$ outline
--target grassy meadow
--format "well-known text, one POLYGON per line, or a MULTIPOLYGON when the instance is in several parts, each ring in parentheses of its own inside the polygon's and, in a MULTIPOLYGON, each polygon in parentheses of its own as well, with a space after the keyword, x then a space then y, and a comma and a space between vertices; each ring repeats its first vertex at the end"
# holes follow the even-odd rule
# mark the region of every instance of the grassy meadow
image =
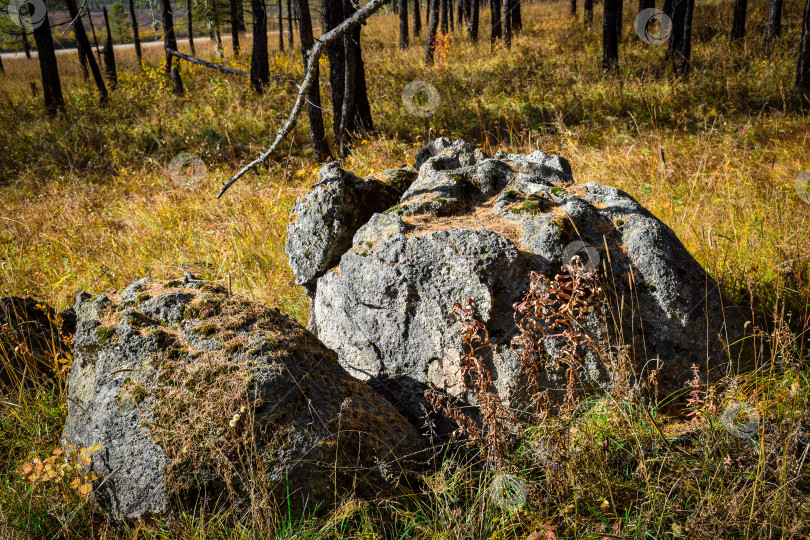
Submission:
MULTIPOLYGON (((489 153, 542 151, 563 155, 572 163, 575 181, 608 183, 628 192, 670 226, 752 322, 760 339, 758 370, 698 391, 689 410, 671 400, 655 405, 613 395, 581 402, 573 418, 552 418, 535 428, 515 458, 511 472, 528 480, 525 501, 517 511, 494 503, 485 495, 495 473, 449 459, 414 488, 379 501, 348 500, 332 513, 252 519, 237 508, 212 516, 189 513, 168 519, 115 525, 71 490, 50 482, 34 487, 22 480, 18 468, 35 455, 45 457, 57 446, 67 407, 59 387, 0 388, 0 538, 524 538, 806 538, 810 533, 810 353, 810 208, 793 189, 797 174, 810 168, 810 98, 793 90, 803 2, 785 0, 782 37, 766 50, 761 37, 767 3, 749 3, 747 37, 741 44, 728 43, 733 2, 710 0, 696 3, 691 75, 674 79, 663 47, 641 44, 632 27, 635 5, 626 3, 619 75, 605 75, 601 68, 601 4, 595 7, 593 29, 568 14, 568 2, 533 2, 523 5, 523 29, 509 50, 489 45, 489 10, 483 7, 479 45, 470 45, 460 27, 442 38, 436 66, 424 67, 425 28, 406 51, 398 48, 398 16, 384 12, 371 18, 363 29, 363 50, 375 132, 359 136, 343 167, 361 176, 408 163, 427 140, 439 136, 464 139, 489 153), (429 120, 410 115, 401 101, 402 87, 416 78, 436 86, 442 102, 429 120), (750 403, 760 415, 754 437, 730 435, 717 419, 731 401, 750 403)), ((315 181, 318 170, 304 117, 279 154, 216 199, 218 186, 268 145, 292 108, 296 87, 275 81, 261 97, 252 93, 246 80, 182 62, 185 97, 177 98, 161 70, 161 47, 149 47, 141 70, 131 50, 118 52, 119 86, 102 109, 91 83, 83 81, 76 56, 58 55, 67 112, 49 119, 41 100, 37 59, 6 59, 0 80, 0 296, 32 296, 61 310, 71 305, 76 293, 114 291, 143 276, 169 280, 190 271, 206 278, 230 282, 234 293, 276 306, 305 323, 309 300, 295 284, 283 248, 291 203, 315 181), (167 167, 182 151, 199 155, 209 173, 199 186, 187 187, 171 179, 167 167)), ((270 35, 271 71, 302 79, 300 49, 279 52, 276 35, 270 35)), ((332 137, 327 62, 322 58, 321 88, 328 134, 332 137)), ((234 59, 227 44, 224 63, 247 71, 250 53, 234 59)), ((210 40, 196 38, 197 55, 215 61, 210 40)))

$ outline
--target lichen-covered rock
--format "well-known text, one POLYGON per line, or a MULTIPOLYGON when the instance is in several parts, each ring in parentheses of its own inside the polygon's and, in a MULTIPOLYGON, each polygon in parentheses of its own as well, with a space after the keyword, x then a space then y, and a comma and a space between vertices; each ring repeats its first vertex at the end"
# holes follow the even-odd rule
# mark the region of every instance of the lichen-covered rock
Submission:
POLYGON ((0 353, 3 357, 0 363, 0 385, 9 385, 14 387, 37 380, 41 382, 53 376, 56 370, 69 361, 71 353, 70 338, 75 330, 75 316, 72 309, 58 313, 50 306, 33 298, 3 297, 0 301, 0 353))
POLYGON ((310 293, 316 279, 337 263, 340 257, 351 245, 352 238, 357 229, 375 213, 380 212, 394 204, 408 184, 408 170, 387 171, 387 182, 373 178, 361 179, 341 169, 337 161, 324 165, 319 174, 319 180, 308 194, 298 199, 293 208, 287 238, 286 250, 289 255, 289 262, 299 285, 304 285, 310 293))
POLYGON ((389 488, 402 469, 398 457, 420 448, 416 430, 385 400, 346 372, 316 337, 281 312, 228 296, 225 290, 187 276, 185 280, 162 283, 144 278, 117 295, 79 296, 75 307, 79 319, 74 342, 75 355, 68 383, 69 413, 63 435, 65 443, 79 447, 102 444, 102 450, 93 455, 92 470, 99 475, 91 497, 117 519, 166 514, 179 507, 202 509, 251 497, 251 507, 287 506, 326 506, 349 492, 369 497, 389 488))
MULTIPOLYGON (((355 234, 352 247, 344 253, 336 267, 319 278, 308 324, 324 343, 337 352, 342 365, 358 378, 393 380, 417 411, 421 391, 432 384, 459 398, 468 399, 459 368, 460 325, 450 313, 454 304, 474 298, 477 318, 486 324, 494 348, 488 361, 497 391, 508 405, 519 410, 528 404, 520 361, 512 341, 517 333, 513 305, 526 294, 531 271, 553 278, 577 254, 584 264, 595 267, 607 293, 605 309, 611 309, 609 329, 590 319, 584 325, 589 336, 607 346, 625 346, 639 383, 655 368, 661 393, 679 390, 692 375, 689 365, 709 366, 713 377, 738 359, 739 350, 733 346, 744 334, 744 320, 669 228, 625 192, 595 183, 575 184, 567 160, 537 151, 527 155, 499 153, 499 159, 490 159, 466 143, 437 138, 416 156, 419 175, 396 206, 372 217, 355 234)), ((577 379, 584 389, 610 388, 616 381, 597 357, 591 354, 583 360, 577 379)), ((564 396, 564 374, 549 368, 542 374, 552 398, 564 396)), ((544 346, 551 356, 558 354, 560 347, 551 340, 544 346)))

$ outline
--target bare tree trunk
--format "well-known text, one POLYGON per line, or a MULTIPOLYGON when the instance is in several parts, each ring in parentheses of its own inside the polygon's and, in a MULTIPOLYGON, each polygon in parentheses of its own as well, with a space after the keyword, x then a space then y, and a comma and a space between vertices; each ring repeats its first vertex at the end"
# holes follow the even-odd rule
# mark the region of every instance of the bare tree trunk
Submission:
POLYGON ((797 64, 796 87, 798 91, 806 93, 810 91, 810 0, 807 0, 804 10, 801 39, 797 64))
POLYGON ((22 33, 22 39, 24 50, 25 55, 27 59, 31 59, 31 54, 30 41, 29 43, 27 32, 25 28, 23 28, 22 33))
POLYGON ((86 6, 85 11, 88 19, 88 23, 90 27, 92 35, 93 35, 94 43, 98 57, 99 63, 101 62, 102 56, 94 26, 90 10, 86 6))
MULTIPOLYGON (((37 48, 45 102, 49 115, 54 116, 60 110, 64 110, 64 103, 55 52, 49 17, 46 11, 43 22, 34 29, 34 38, 37 48)), ((76 23, 80 25, 80 21, 76 23)))
POLYGON ((616 35, 617 43, 621 43, 622 39, 623 15, 623 8, 624 0, 618 0, 616 3, 616 35))
POLYGON ((683 35, 677 61, 678 69, 681 76, 686 76, 690 69, 691 65, 690 61, 691 57, 691 40, 694 5, 695 0, 684 0, 686 3, 683 27, 683 35))
POLYGON ((451 32, 454 31, 455 24, 454 19, 454 9, 453 0, 447 0, 448 8, 448 10, 449 28, 451 32))
POLYGON ((457 10, 456 19, 459 26, 461 27, 463 26, 467 11, 466 4, 468 3, 464 0, 458 0, 457 5, 457 10))
POLYGON ((252 88, 259 94, 263 93, 264 86, 269 82, 268 46, 267 37, 267 20, 265 0, 251 0, 251 6, 253 14, 253 43, 251 55, 251 62, 250 79, 252 88))
POLYGON ((283 0, 278 0, 278 24, 279 46, 280 52, 284 52, 284 40, 283 33, 284 35, 283 22, 283 0))
MULTIPOLYGON (((79 11, 75 0, 65 0, 66 6, 72 19, 76 19, 73 26, 78 49, 83 53, 92 73, 98 90, 100 103, 105 104, 108 98, 107 90, 97 62, 95 58, 81 19, 79 16, 79 11)), ((40 42, 37 42, 38 47, 40 42)))
POLYGON ((220 20, 217 4, 215 0, 212 3, 213 29, 216 41, 216 56, 220 59, 224 54, 224 49, 222 44, 220 20))
POLYGON ((593 0, 584 0, 584 24, 586 28, 591 28, 593 23, 593 0))
POLYGON ((192 5, 191 0, 186 0, 187 20, 187 28, 189 44, 190 52, 191 56, 196 56, 193 35, 193 22, 192 5))
POLYGON ((244 11, 244 0, 238 0, 237 10, 238 32, 243 33, 247 31, 245 20, 244 11))
POLYGON ((494 45, 496 41, 502 37, 501 18, 501 0, 489 0, 491 15, 491 44, 494 45))
POLYGON ((617 19, 618 9, 617 4, 622 0, 604 0, 603 29, 603 53, 602 66, 605 71, 613 72, 618 70, 618 52, 617 19))
POLYGON ((408 4, 409 0, 395 0, 395 2, 400 4, 399 12, 400 24, 400 36, 399 45, 401 49, 406 49, 409 45, 408 11, 408 4))
POLYGON ((475 44, 478 42, 480 5, 480 0, 467 0, 470 11, 470 19, 468 28, 469 30, 469 35, 471 42, 475 44))
MULTIPOLYGON (((322 112, 319 82, 319 67, 315 64, 314 81, 308 92, 307 103, 307 109, 309 120, 312 140, 316 155, 319 162, 331 160, 332 156, 325 134, 322 112)), ((299 14, 299 33, 305 71, 309 61, 309 53, 314 45, 314 40, 308 0, 296 0, 299 14)))
POLYGON ((2 62, 2 55, 0 55, 0 74, 5 74, 5 71, 4 66, 2 62))
POLYGON ((294 42, 293 20, 292 9, 292 4, 293 0, 287 0, 287 11, 288 33, 288 43, 292 49, 294 42))
POLYGON ((672 61, 673 69, 677 74, 679 72, 680 62, 679 57, 682 50, 682 42, 685 34, 684 30, 687 10, 686 0, 666 0, 664 7, 664 12, 671 18, 671 30, 667 53, 668 58, 672 61))
POLYGON ((765 43, 767 44, 773 41, 777 37, 781 35, 782 26, 781 24, 783 0, 770 0, 764 34, 765 43))
MULTIPOLYGON (((501 24, 503 28, 503 37, 505 46, 509 49, 511 48, 512 35, 511 16, 511 0, 502 0, 502 20, 501 24)), ((494 2, 498 0, 490 0, 494 2)))
POLYGON ((426 65, 433 65, 436 46, 436 39, 439 23, 439 4, 440 0, 428 0, 428 6, 427 6, 429 17, 425 61, 426 65))
MULTIPOLYGON (((358 68, 356 60, 356 53, 355 48, 360 45, 355 42, 350 32, 343 36, 345 55, 344 82, 344 99, 342 105, 340 135, 337 142, 341 155, 345 157, 350 154, 351 139, 352 126, 357 110, 355 97, 358 91, 357 86, 357 72, 358 68)), ((343 0, 344 19, 348 13, 353 11, 351 0, 343 0)))
MULTIPOLYGON (((137 59, 139 66, 142 66, 142 54, 141 45, 139 37, 138 24, 137 16, 134 5, 134 0, 129 0, 129 11, 132 24, 133 40, 137 59)), ((189 15, 189 33, 191 30, 191 18, 189 15)), ((192 44, 192 55, 194 54, 193 49, 193 41, 192 44)), ((190 0, 186 1, 190 3, 190 0)))
POLYGON ((240 50, 238 18, 238 0, 229 0, 230 15, 231 27, 232 49, 234 57, 240 57, 240 50))
POLYGON ((107 36, 106 37, 103 54, 104 58, 106 78, 111 90, 117 89, 117 76, 113 40, 107 12, 106 6, 103 6, 103 13, 107 36))
POLYGON ((444 35, 448 33, 448 0, 440 0, 441 4, 440 3, 441 15, 441 31, 444 35))
POLYGON ((420 36, 422 23, 421 18, 420 8, 421 0, 414 0, 413 5, 414 12, 413 17, 413 33, 415 37, 420 36))
MULTIPOLYGON (((344 97, 345 71, 345 50, 342 38, 328 45, 326 49, 330 67, 330 83, 332 91, 333 119, 333 131, 336 141, 340 139, 340 130, 344 97)), ((329 31, 337 27, 343 20, 343 11, 342 0, 322 0, 323 31, 329 31)))
POLYGON ((80 66, 80 70, 82 74, 84 81, 87 82, 89 81, 89 74, 86 56, 81 49, 77 49, 78 51, 78 57, 80 66))
POLYGON ((744 39, 745 33, 745 28, 747 5, 747 0, 736 0, 735 3, 733 15, 733 21, 731 33, 731 40, 735 41, 744 39))
POLYGON ((569 8, 569 12, 570 14, 575 16, 576 15, 577 1, 575 0, 570 0, 569 8))
MULTIPOLYGON (((162 21, 164 37, 164 47, 177 51, 177 43, 174 30, 173 17, 173 13, 170 0, 161 0, 162 14, 162 21)), ((173 56, 166 50, 165 69, 166 76, 170 76, 174 86, 174 93, 179 96, 182 96, 184 92, 178 66, 172 66, 173 56)))
POLYGON ((510 0, 512 8, 511 17, 511 23, 512 29, 514 33, 519 33, 522 29, 522 21, 521 4, 521 0, 510 0))

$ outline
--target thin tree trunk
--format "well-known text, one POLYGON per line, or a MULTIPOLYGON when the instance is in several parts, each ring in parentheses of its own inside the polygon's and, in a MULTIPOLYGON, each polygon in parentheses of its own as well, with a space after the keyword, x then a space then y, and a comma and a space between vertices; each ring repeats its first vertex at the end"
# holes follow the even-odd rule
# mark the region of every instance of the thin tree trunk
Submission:
POLYGON ((213 26, 214 33, 216 41, 216 55, 219 59, 224 56, 224 49, 222 44, 220 20, 219 13, 217 5, 216 0, 214 0, 212 4, 213 26))
POLYGON ((764 34, 765 43, 768 44, 781 34, 782 27, 781 22, 782 14, 783 0, 770 0, 764 34))
POLYGON ((414 0, 413 5, 414 14, 413 15, 413 35, 416 37, 420 36, 422 23, 421 19, 420 8, 421 0, 414 0))
POLYGON ((448 34, 448 0, 440 0, 441 4, 440 3, 441 15, 441 30, 442 34, 448 34))
POLYGON ((84 81, 87 82, 89 81, 89 74, 86 56, 85 55, 82 49, 78 48, 78 55, 80 67, 84 81))
MULTIPOLYGON (((342 38, 326 46, 326 51, 330 66, 330 81, 332 97, 333 115, 333 131, 336 141, 340 139, 340 133, 344 95, 345 73, 345 50, 342 38)), ((322 0, 323 29, 327 32, 335 28, 344 20, 342 0, 322 0)))
MULTIPOLYGON (((164 37, 164 48, 168 48, 173 50, 177 50, 177 43, 175 35, 173 20, 173 13, 170 0, 161 0, 162 14, 162 21, 164 37)), ((172 66, 173 56, 166 50, 165 69, 166 76, 170 76, 174 86, 174 93, 179 96, 182 96, 184 92, 178 66, 172 66)))
POLYGON ((22 38, 24 50, 25 55, 27 59, 31 59, 31 54, 30 41, 29 43, 27 32, 25 28, 23 28, 22 33, 22 38))
POLYGON ((489 0, 491 15, 491 44, 494 45, 496 41, 502 37, 501 18, 501 0, 489 0))
POLYGON ((478 42, 479 34, 478 36, 479 30, 480 0, 467 0, 470 11, 470 19, 468 28, 469 30, 469 38, 474 45, 478 42))
POLYGON ((570 14, 576 16, 577 0, 570 0, 569 8, 569 12, 570 14))
MULTIPOLYGON (((186 0, 187 18, 187 26, 188 36, 190 51, 191 56, 196 56, 193 35, 193 23, 192 4, 191 0, 186 0)), ((130 0, 131 4, 132 0, 130 0)))
POLYGON ((237 11, 238 30, 241 34, 247 31, 245 20, 244 9, 244 0, 238 0, 237 11))
POLYGON ((459 26, 463 27, 467 11, 465 0, 458 0, 457 5, 457 10, 456 19, 459 26))
POLYGON ((283 0, 278 0, 278 24, 279 46, 280 52, 284 52, 284 40, 283 33, 284 35, 283 22, 283 0))
MULTIPOLYGON (((331 160, 332 156, 325 134, 322 112, 319 82, 319 67, 315 65, 314 82, 308 91, 307 104, 307 109, 309 120, 312 140, 316 155, 319 162, 331 160)), ((314 45, 314 40, 308 0, 296 0, 299 14, 299 32, 303 61, 306 70, 309 59, 308 53, 314 45)))
POLYGON ((440 0, 428 0, 428 8, 429 17, 425 61, 426 65, 431 65, 434 63, 434 59, 436 46, 436 39, 439 23, 439 4, 440 0))
POLYGON ((679 52, 677 66, 678 64, 678 70, 681 76, 686 76, 690 70, 692 25, 695 0, 683 0, 686 2, 685 13, 683 28, 683 35, 679 52))
POLYGON ((584 0, 584 24, 586 28, 591 28, 593 23, 593 0, 584 0))
POLYGON ((107 36, 106 37, 103 54, 104 58, 106 78, 111 90, 115 90, 117 87, 117 76, 113 40, 106 7, 107 6, 103 6, 103 13, 107 36))
POLYGON ((522 29, 522 21, 521 4, 521 0, 510 0, 512 8, 511 17, 511 21, 512 31, 515 33, 519 33, 522 29))
POLYGON ((98 57, 99 63, 101 62, 102 56, 94 26, 91 13, 89 8, 85 8, 86 14, 88 19, 88 23, 90 27, 93 37, 96 50, 98 57))
POLYGON ((238 0, 229 0, 230 15, 231 27, 232 49, 234 57, 239 57, 241 51, 240 50, 238 18, 238 0))
POLYGON ((671 31, 668 45, 667 54, 673 65, 673 69, 677 74, 680 70, 680 56, 682 53, 682 43, 685 33, 685 26, 687 7, 686 0, 667 0, 664 5, 664 12, 671 18, 671 31))
POLYGON ((4 66, 2 62, 2 55, 0 55, 0 74, 5 74, 5 71, 4 66))
MULTIPOLYGON (((511 48, 512 35, 511 16, 511 0, 502 0, 502 17, 503 37, 505 46, 509 49, 511 48)), ((490 0, 494 2, 498 0, 490 0)))
MULTIPOLYGON (((35 43, 37 47, 45 104, 50 116, 55 116, 59 110, 64 110, 64 103, 55 52, 49 17, 46 11, 44 19, 33 31, 35 43)), ((67 0, 73 3, 75 9, 75 0, 67 0)), ((77 19, 76 24, 82 25, 77 19)))
POLYGON ((807 0, 804 10, 801 39, 797 64, 796 87, 798 90, 805 93, 810 92, 810 0, 807 0))
POLYGON ((250 79, 252 88, 259 94, 263 93, 264 86, 269 82, 268 46, 267 37, 267 20, 265 0, 251 0, 251 6, 253 14, 253 42, 251 56, 251 60, 250 79))
POLYGON ((733 15, 733 21, 731 33, 731 40, 735 41, 744 39, 745 33, 745 28, 747 5, 747 0, 736 0, 735 3, 733 15))
POLYGON ((602 66, 605 71, 613 72, 618 70, 618 50, 617 25, 618 3, 622 0, 604 0, 603 29, 603 53, 602 66))
MULTIPOLYGON (((134 0, 129 0, 129 10, 132 23, 132 28, 133 38, 136 55, 138 61, 138 65, 142 67, 142 54, 141 45, 139 37, 138 24, 137 16, 134 5, 134 0)), ((191 31, 191 18, 189 15, 189 31, 191 31)), ((192 46, 192 55, 194 54, 193 49, 193 43, 192 46)))
POLYGON ((399 45, 401 49, 406 49, 409 45, 408 11, 408 4, 409 0, 394 0, 400 4, 399 12, 400 24, 400 34, 399 45))
POLYGON ((623 0, 618 0, 616 3, 616 35, 617 43, 621 43, 622 39, 623 15, 623 0))
POLYGON ((293 0, 287 0, 287 11, 288 33, 288 43, 292 49, 294 42, 293 20, 292 9, 292 4, 293 0))
POLYGON ((66 6, 72 19, 76 19, 73 26, 78 49, 82 51, 88 63, 98 90, 100 103, 105 104, 108 98, 107 90, 98 64, 94 55, 88 38, 83 25, 81 18, 79 18, 79 11, 75 0, 65 0, 66 6))
MULTIPOLYGON (((345 157, 350 154, 352 125, 357 112, 357 106, 355 98, 357 91, 357 76, 358 68, 356 60, 357 56, 355 48, 360 46, 353 39, 353 32, 346 34, 343 38, 345 60, 344 81, 344 99, 342 105, 340 135, 337 142, 341 155, 345 157)), ((344 17, 353 11, 351 0, 343 0, 344 17)))
POLYGON ((448 10, 449 28, 451 32, 454 31, 455 24, 454 19, 454 9, 453 0, 447 0, 448 8, 448 10))

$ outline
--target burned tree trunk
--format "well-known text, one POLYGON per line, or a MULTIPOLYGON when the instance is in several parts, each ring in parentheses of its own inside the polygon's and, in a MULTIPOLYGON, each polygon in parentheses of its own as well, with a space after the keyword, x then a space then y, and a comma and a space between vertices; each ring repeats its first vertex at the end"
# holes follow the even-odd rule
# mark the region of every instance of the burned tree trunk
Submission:
MULTIPOLYGON (((322 112, 319 82, 319 69, 316 63, 314 75, 314 82, 308 91, 307 108, 312 140, 316 155, 319 162, 331 160, 332 156, 325 134, 322 112)), ((309 61, 309 53, 314 45, 314 40, 308 0, 296 0, 299 14, 299 33, 305 70, 309 61)), ((253 0, 253 2, 262 1, 263 0, 253 0)), ((256 31, 254 27, 254 36, 256 31)))
MULTIPOLYGON (((78 7, 75 0, 65 0, 66 6, 72 19, 75 19, 73 27, 78 48, 85 57, 91 71, 99 93, 99 101, 103 104, 107 102, 108 96, 107 90, 98 64, 95 58, 88 38, 79 14, 78 7)), ((38 47, 40 42, 37 42, 38 47)))
POLYGON ((802 92, 810 92, 810 0, 807 0, 804 10, 801 38, 797 65, 796 88, 802 92))
POLYGON ((22 39, 24 50, 25 55, 27 59, 31 59, 31 54, 30 41, 29 43, 27 32, 25 28, 23 28, 22 33, 22 39))
MULTIPOLYGON (((134 5, 134 0, 129 0, 129 11, 132 24, 132 31, 135 51, 139 66, 142 66, 142 54, 141 45, 139 37, 138 24, 137 16, 134 5)), ((190 3, 189 5, 190 0, 187 0, 187 6, 189 6, 189 28, 190 40, 191 38, 191 30, 190 3)), ((193 47, 193 41, 192 44, 192 55, 194 54, 193 47)))
POLYGON ((491 16, 491 35, 490 40, 492 45, 494 45, 496 41, 502 37, 501 18, 501 0, 489 0, 491 16))
POLYGON ((294 42, 293 19, 292 6, 293 0, 287 0, 287 12, 288 34, 288 43, 292 49, 294 42))
POLYGON ((730 37, 732 41, 742 40, 745 35, 745 28, 747 5, 747 0, 736 0, 735 3, 733 15, 733 23, 730 37))
POLYGON ((268 44, 267 39, 267 21, 265 0, 251 0, 251 6, 253 14, 253 43, 251 55, 251 62, 250 75, 251 87, 259 94, 263 93, 264 86, 269 82, 268 44))
MULTIPOLYGON (((174 30, 173 19, 173 13, 170 0, 161 0, 162 14, 162 21, 164 33, 164 48, 177 51, 177 44, 174 30)), ((175 95, 182 96, 184 93, 178 65, 172 66, 173 57, 167 50, 165 53, 165 65, 164 69, 167 76, 170 76, 173 83, 175 95)))
POLYGON ((38 57, 41 73, 45 104, 49 114, 53 116, 60 110, 64 110, 64 103, 51 30, 49 18, 46 11, 44 19, 40 25, 34 29, 34 38, 38 53, 38 57))
POLYGON ((440 0, 441 2, 440 6, 441 12, 441 30, 442 34, 447 34, 448 30, 448 0, 440 0))
POLYGON ((408 12, 408 4, 409 0, 398 0, 400 5, 399 11, 400 25, 400 36, 399 45, 401 49, 406 49, 409 44, 408 12))
POLYGON ((766 25, 764 31, 764 39, 766 44, 770 43, 777 37, 781 35, 782 28, 781 24, 783 0, 770 0, 768 10, 766 25))
POLYGON ((191 0, 186 0, 187 20, 187 29, 189 44, 190 53, 192 56, 196 56, 193 35, 193 26, 192 5, 191 0))
POLYGON ((584 24, 586 28, 591 28, 593 23, 593 0, 584 0, 584 24))
POLYGON ((622 39, 623 12, 623 0, 618 0, 616 3, 616 37, 617 43, 621 43, 622 39))
MULTIPOLYGON (((439 24, 439 4, 440 0, 428 0, 428 15, 429 19, 428 24, 428 29, 425 60, 426 65, 433 65, 436 46, 437 33, 439 24)), ((500 0, 491 0, 495 2, 500 0)))
POLYGON ((511 23, 512 29, 514 33, 519 33, 522 29, 522 21, 521 4, 521 0, 511 0, 512 10, 511 19, 511 23))
POLYGON ((416 37, 420 36, 422 23, 421 19, 420 8, 421 0, 414 0, 413 5, 414 14, 413 15, 413 35, 416 37))
POLYGON ((107 12, 106 6, 103 6, 103 15, 107 33, 103 53, 106 77, 112 91, 117 88, 117 76, 113 40, 107 12))
POLYGON ((457 9, 456 20, 459 26, 462 27, 464 23, 465 18, 468 18, 468 14, 467 3, 465 0, 458 0, 457 5, 457 9))
POLYGON ((283 24, 283 0, 278 0, 278 24, 279 46, 280 52, 284 52, 284 40, 283 33, 284 35, 283 24))
POLYGON ((78 49, 78 56, 80 67, 84 81, 87 82, 89 81, 89 74, 86 56, 81 49, 78 49))
POLYGON ((604 0, 603 29, 603 54, 602 65, 604 70, 610 72, 614 72, 618 70, 618 45, 617 26, 618 4, 621 0, 604 0))
POLYGON ((238 0, 229 0, 231 27, 232 48, 234 57, 239 57, 241 52, 240 48, 239 35, 238 6, 238 0))
MULTIPOLYGON (((507 49, 511 48, 512 33, 511 18, 511 0, 502 0, 502 18, 501 23, 503 30, 503 37, 504 43, 507 49)), ((489 0, 493 2, 498 0, 489 0)))
POLYGON ((469 8, 469 17, 468 34, 471 41, 474 45, 478 42, 480 6, 479 0, 467 0, 469 8))
POLYGON ((577 1, 575 0, 570 0, 569 8, 569 12, 572 16, 576 16, 577 1))

